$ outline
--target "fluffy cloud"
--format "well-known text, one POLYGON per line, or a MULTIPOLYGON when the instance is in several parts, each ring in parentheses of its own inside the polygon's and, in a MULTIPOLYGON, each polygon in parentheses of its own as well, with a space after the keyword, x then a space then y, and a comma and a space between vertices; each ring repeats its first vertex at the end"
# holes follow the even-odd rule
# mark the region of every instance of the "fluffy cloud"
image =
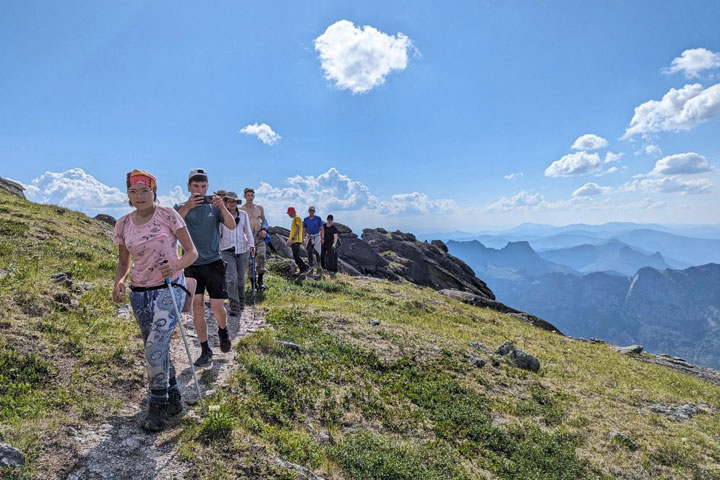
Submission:
MULTIPOLYGON (((29 200, 40 203, 57 205, 75 210, 81 211, 91 216, 103 213, 118 217, 129 212, 131 208, 128 204, 127 193, 117 188, 106 185, 79 167, 62 172, 47 172, 27 184, 22 184, 26 189, 25 194, 29 200)), ((176 186, 166 195, 159 195, 158 200, 161 205, 169 206, 187 199, 180 186, 176 186)))
POLYGON ((254 123, 256 124, 249 124, 238 132, 241 133, 255 136, 266 145, 276 145, 282 137, 274 131, 272 129, 269 125, 264 123, 260 124, 254 123))
POLYGON ((584 134, 576 139, 571 148, 575 150, 593 150, 607 147, 608 143, 607 140, 601 137, 594 134, 584 134))
POLYGON ((522 177, 524 174, 523 170, 519 172, 515 172, 505 175, 504 176, 505 179, 509 180, 513 180, 517 178, 522 177))
POLYGON ((542 205, 544 202, 544 196, 540 193, 536 193, 532 194, 524 190, 523 190, 510 197, 503 196, 497 201, 486 206, 486 211, 500 211, 523 210, 527 210, 542 205))
POLYGON ((547 167, 544 174, 549 177, 568 177, 588 174, 597 172, 601 170, 602 161, 597 153, 590 153, 582 151, 577 153, 568 154, 555 161, 547 167))
POLYGON ((662 155, 662 149, 657 145, 653 144, 649 144, 647 145, 646 145, 640 150, 635 153, 637 155, 644 153, 647 155, 653 156, 657 156, 662 155))
POLYGON ((361 182, 353 180, 348 176, 341 173, 335 167, 318 176, 298 176, 287 179, 288 187, 276 187, 264 182, 257 190, 258 201, 276 214, 282 215, 290 204, 300 209, 312 205, 317 207, 319 213, 323 214, 335 211, 370 211, 382 215, 406 215, 440 213, 447 212, 455 208, 455 201, 447 199, 431 199, 426 194, 417 192, 392 194, 389 200, 383 200, 373 195, 368 187, 361 182))
POLYGON ((661 178, 653 178, 637 179, 627 182, 618 189, 619 191, 630 192, 638 191, 649 193, 671 193, 694 194, 702 194, 709 193, 713 187, 712 183, 705 179, 685 180, 677 176, 670 176, 661 178))
POLYGON ((713 52, 704 48, 687 49, 682 52, 681 56, 674 59, 669 67, 663 69, 663 73, 669 74, 681 72, 688 78, 692 78, 699 77, 701 72, 717 68, 720 68, 720 52, 713 52))
POLYGON ((408 63, 408 52, 413 48, 411 40, 403 34, 389 35, 370 26, 358 27, 348 20, 341 20, 328 27, 324 33, 315 39, 314 43, 327 79, 335 82, 337 88, 350 90, 354 94, 363 94, 384 82, 387 75, 394 70, 404 70, 408 63))
POLYGON ((591 182, 585 184, 577 189, 572 193, 572 197, 584 197, 603 194, 609 193, 612 190, 608 187, 601 186, 596 183, 591 182))
POLYGON ((604 163, 608 163, 617 162, 622 158, 624 154, 622 153, 617 154, 612 152, 608 151, 605 156, 604 163))
POLYGON ((654 168, 649 175, 663 176, 667 175, 688 174, 700 173, 710 171, 712 168, 703 155, 698 154, 694 152, 689 152, 667 156, 657 161, 654 168))
POLYGON ((661 100, 650 100, 636 107, 631 122, 621 139, 629 139, 636 135, 643 135, 667 131, 689 130, 702 123, 720 115, 720 83, 705 89, 701 84, 689 84, 680 89, 670 89, 661 100))

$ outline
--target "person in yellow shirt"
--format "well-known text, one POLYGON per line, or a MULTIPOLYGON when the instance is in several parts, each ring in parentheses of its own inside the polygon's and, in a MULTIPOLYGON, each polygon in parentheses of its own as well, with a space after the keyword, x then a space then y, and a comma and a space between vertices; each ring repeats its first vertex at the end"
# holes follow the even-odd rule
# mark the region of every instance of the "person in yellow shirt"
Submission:
POLYGON ((300 248, 302 244, 303 234, 303 229, 302 220, 296 213, 295 207, 290 206, 287 211, 288 216, 292 218, 292 222, 289 237, 286 243, 292 249, 293 257, 301 275, 307 272, 309 268, 305 263, 300 256, 300 248))

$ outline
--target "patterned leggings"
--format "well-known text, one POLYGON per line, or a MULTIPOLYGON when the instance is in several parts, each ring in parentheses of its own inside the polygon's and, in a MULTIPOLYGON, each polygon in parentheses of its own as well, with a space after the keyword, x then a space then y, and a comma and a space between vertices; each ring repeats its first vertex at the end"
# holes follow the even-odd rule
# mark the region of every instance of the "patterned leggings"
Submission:
MULTIPOLYGON (((175 377, 175 371, 169 355, 170 344, 178 319, 167 287, 161 289, 130 293, 129 298, 134 315, 140 328, 145 346, 149 383, 151 394, 150 399, 151 403, 165 403, 168 399, 168 388, 177 388, 175 377)), ((178 287, 172 287, 177 304, 180 310, 185 300, 185 292, 178 287)), ((174 282, 185 286, 185 279, 183 274, 174 282)))

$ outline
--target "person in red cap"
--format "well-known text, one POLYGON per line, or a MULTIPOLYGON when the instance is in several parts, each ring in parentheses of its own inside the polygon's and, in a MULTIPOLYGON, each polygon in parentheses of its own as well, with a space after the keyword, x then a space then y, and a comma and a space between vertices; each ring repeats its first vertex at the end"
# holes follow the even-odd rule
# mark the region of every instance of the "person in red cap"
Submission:
MULTIPOLYGON (((198 253, 182 217, 172 209, 157 205, 157 189, 155 177, 143 170, 134 170, 127 174, 126 186, 130 205, 136 209, 117 220, 112 240, 118 245, 119 257, 112 296, 115 302, 124 302, 126 291, 125 280, 132 265, 131 282, 129 300, 144 341, 150 392, 148 415, 142 420, 142 427, 151 431, 163 430, 167 425, 167 417, 179 414, 182 410, 181 395, 177 383, 169 350, 173 333, 179 319, 170 299, 171 293, 163 279, 170 278, 174 284, 186 286, 184 270, 198 258, 198 253), (178 259, 177 245, 179 240, 185 253, 178 259)), ((172 286, 172 293, 178 305, 183 305, 186 300, 186 294, 182 287, 172 286)))
POLYGON ((309 269, 300 256, 300 248, 302 244, 303 234, 303 229, 302 220, 296 213, 295 207, 288 207, 287 214, 292 220, 289 238, 286 244, 291 247, 293 253, 293 257, 299 269, 299 274, 305 274, 309 269))

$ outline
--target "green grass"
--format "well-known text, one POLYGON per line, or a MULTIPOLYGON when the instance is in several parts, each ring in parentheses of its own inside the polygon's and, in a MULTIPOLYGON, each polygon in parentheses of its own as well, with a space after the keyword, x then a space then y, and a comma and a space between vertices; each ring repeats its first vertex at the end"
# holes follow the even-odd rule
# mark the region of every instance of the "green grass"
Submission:
MULTIPOLYGON (((266 294, 257 300, 272 327, 237 342, 237 366, 228 383, 207 400, 211 411, 198 422, 188 416, 182 423, 179 455, 191 465, 193 479, 249 478, 292 479, 298 474, 276 463, 276 457, 304 466, 327 479, 611 479, 631 472, 637 479, 720 479, 720 413, 702 414, 682 424, 640 410, 649 403, 679 404, 690 402, 720 406, 720 388, 692 377, 618 354, 606 345, 578 342, 535 328, 515 318, 447 299, 433 290, 405 283, 377 282, 341 276, 320 281, 294 281, 283 262, 270 261, 266 294), (507 339, 538 357, 542 365, 538 374, 520 370, 504 362, 496 364, 467 344, 477 340, 493 350, 507 339), (626 433, 639 448, 633 452, 607 436, 612 429, 626 433), (487 360, 486 366, 478 369, 467 361, 467 352, 487 360), (300 352, 282 346, 279 341, 298 343, 300 352), (367 319, 379 319, 379 326, 371 326, 367 319)), ((134 321, 117 319, 109 292, 117 257, 106 228, 82 215, 50 206, 36 205, 0 192, 0 299, 7 307, 0 315, 0 439, 23 450, 29 466, 15 477, 45 478, 47 458, 64 453, 47 440, 62 442, 64 426, 102 421, 131 396, 144 392, 144 360, 134 321), (70 270, 74 280, 92 282, 96 287, 81 293, 48 282, 50 274, 70 270), (71 294, 75 306, 66 310, 52 298, 58 294, 71 294)))
POLYGON ((47 463, 52 455, 66 455, 62 442, 70 442, 60 432, 68 425, 81 426, 85 421, 97 420, 99 412, 109 413, 127 401, 128 395, 142 394, 138 381, 143 378, 141 346, 137 338, 137 328, 131 320, 117 320, 110 294, 117 255, 106 227, 82 214, 47 205, 38 205, 0 191, 0 282, 0 301, 4 307, 0 312, 0 440, 22 450, 26 454, 27 466, 23 471, 12 473, 19 478, 45 478, 52 473, 47 463), (51 283, 50 276, 61 271, 70 271, 73 280, 91 282, 95 287, 85 291, 75 290, 51 283), (72 299, 72 306, 58 302, 63 299, 72 299))

